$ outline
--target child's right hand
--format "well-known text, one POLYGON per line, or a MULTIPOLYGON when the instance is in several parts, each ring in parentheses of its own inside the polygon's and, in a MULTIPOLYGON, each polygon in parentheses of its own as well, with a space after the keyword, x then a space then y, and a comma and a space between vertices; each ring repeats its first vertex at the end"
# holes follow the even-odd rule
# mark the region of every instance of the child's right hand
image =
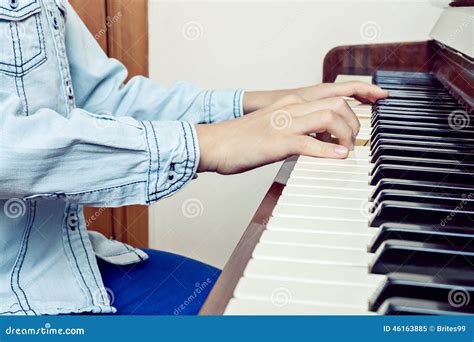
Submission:
POLYGON ((311 102, 307 102, 301 97, 293 95, 284 98, 267 107, 254 112, 238 119, 217 124, 203 125, 195 125, 200 145, 201 156, 198 172, 217 172, 223 174, 233 174, 243 172, 264 165, 283 160, 292 155, 304 155, 314 157, 346 159, 349 149, 353 149, 355 140, 360 128, 360 124, 356 116, 344 100, 340 98, 332 98, 311 102), (327 139, 331 134, 338 139, 338 144, 334 144, 327 139), (317 139, 309 135, 315 133, 323 139, 317 139))

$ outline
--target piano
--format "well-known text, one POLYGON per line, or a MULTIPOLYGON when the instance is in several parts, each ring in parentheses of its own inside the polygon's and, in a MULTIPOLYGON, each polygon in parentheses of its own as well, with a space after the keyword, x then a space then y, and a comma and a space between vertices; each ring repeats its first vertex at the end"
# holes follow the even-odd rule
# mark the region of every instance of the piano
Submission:
POLYGON ((420 42, 362 45, 337 47, 326 55, 324 66, 324 82, 352 79, 368 80, 390 91, 390 97, 368 107, 347 99, 362 122, 362 130, 355 149, 346 160, 332 160, 295 156, 285 161, 224 269, 200 313, 204 315, 335 315, 474 314, 474 87, 474 9, 472 1, 455 1, 443 13, 431 33, 432 40, 420 42))

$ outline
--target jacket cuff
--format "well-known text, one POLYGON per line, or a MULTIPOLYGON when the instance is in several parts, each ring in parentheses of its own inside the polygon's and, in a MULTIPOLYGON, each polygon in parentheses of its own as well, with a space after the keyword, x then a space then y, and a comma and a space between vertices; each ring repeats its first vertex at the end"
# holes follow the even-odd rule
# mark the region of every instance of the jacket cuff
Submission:
POLYGON ((196 175, 200 157, 200 152, 196 132, 194 127, 191 123, 176 121, 143 121, 149 154, 149 165, 147 179, 147 186, 146 203, 150 204, 164 198, 171 196, 182 188, 196 175))
POLYGON ((215 123, 229 120, 241 117, 243 114, 243 90, 239 89, 232 90, 210 90, 205 93, 204 100, 204 108, 206 123, 215 123))

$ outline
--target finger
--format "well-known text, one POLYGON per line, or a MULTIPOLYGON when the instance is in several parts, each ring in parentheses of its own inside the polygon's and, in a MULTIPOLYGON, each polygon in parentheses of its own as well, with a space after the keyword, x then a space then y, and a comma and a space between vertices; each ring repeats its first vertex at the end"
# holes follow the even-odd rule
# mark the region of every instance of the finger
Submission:
POLYGON ((342 159, 347 158, 349 151, 347 147, 335 144, 320 141, 312 137, 308 136, 296 136, 294 145, 297 146, 293 154, 303 155, 313 157, 327 158, 342 159))
POLYGON ((351 127, 355 136, 359 133, 360 129, 360 123, 356 115, 344 99, 336 97, 300 104, 292 105, 287 107, 287 111, 293 116, 299 117, 311 113, 322 110, 329 109, 335 112, 345 119, 350 127, 351 127))
POLYGON ((353 81, 352 82, 340 83, 343 88, 343 92, 342 96, 348 96, 353 97, 359 101, 363 103, 373 103, 380 99, 388 97, 389 93, 387 90, 384 90, 379 87, 375 85, 363 82, 353 81))
POLYGON ((325 110, 305 115, 305 116, 295 119, 292 128, 296 133, 307 135, 313 133, 327 132, 339 139, 339 143, 350 149, 353 149, 353 133, 351 128, 343 118, 331 110, 325 110))

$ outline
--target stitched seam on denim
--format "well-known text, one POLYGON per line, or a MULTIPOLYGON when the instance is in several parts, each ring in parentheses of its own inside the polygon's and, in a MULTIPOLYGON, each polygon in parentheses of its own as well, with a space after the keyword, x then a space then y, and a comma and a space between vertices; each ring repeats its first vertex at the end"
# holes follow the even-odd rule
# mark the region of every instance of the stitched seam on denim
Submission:
POLYGON ((0 312, 0 315, 11 314, 15 314, 20 312, 24 312, 25 313, 23 310, 19 310, 15 311, 6 311, 0 312))
MULTIPOLYGON (((14 40, 13 23, 9 23, 10 31, 11 32, 14 57, 15 63, 17 58, 16 49, 16 45, 14 40)), ((18 86, 18 81, 17 77, 14 77, 16 90, 17 90, 17 96, 21 98, 20 90, 18 86)), ((18 71, 18 68, 15 64, 15 75, 18 71)))
MULTIPOLYGON (((7 11, 15 13, 19 13, 30 6, 34 4, 37 4, 37 0, 34 1, 27 5, 22 8, 18 9, 13 9, 6 7, 0 6, 0 9, 4 9, 2 10, 7 11)), ((32 12, 33 11, 39 9, 37 8, 34 9, 27 13, 22 15, 23 16, 32 12)), ((18 17, 14 17, 15 19, 18 17)))
POLYGON ((128 254, 133 254, 133 251, 129 250, 127 250, 127 251, 119 253, 120 254, 106 255, 101 255, 102 258, 112 258, 117 257, 128 254))
MULTIPOLYGON (((102 300, 102 304, 105 305, 106 305, 106 299, 105 299, 103 291, 101 291, 101 290, 94 272, 92 268, 91 262, 89 258, 89 254, 85 246, 85 245, 82 234, 82 230, 78 227, 78 231, 83 249, 86 256, 87 262, 89 266, 90 272, 91 272, 95 283, 101 294, 102 300)), ((92 303, 94 306, 94 302, 95 298, 92 298, 92 303)))
MULTIPOLYGON (((119 188, 125 187, 136 184, 142 183, 146 183, 146 181, 135 181, 137 182, 133 182, 122 185, 110 187, 105 188, 101 189, 86 191, 74 193, 65 193, 64 195, 67 197, 73 197, 82 195, 90 193, 93 193, 106 191, 119 188)), ((55 196, 57 195, 52 195, 55 196)))
MULTIPOLYGON (((22 50, 21 41, 18 29, 18 25, 16 24, 15 26, 17 34, 19 46, 20 57, 20 61, 21 65, 20 68, 23 74, 23 54, 22 50)), ((23 77, 20 78, 22 88, 22 92, 24 97, 25 102, 25 106, 26 116, 28 116, 29 112, 28 100, 26 96, 26 92, 25 90, 23 77)))
MULTIPOLYGON (((38 41, 40 46, 39 52, 28 60, 24 62, 22 62, 22 66, 25 66, 39 56, 43 54, 45 45, 44 38, 44 34, 42 30, 42 26, 41 24, 41 31, 38 25, 38 20, 39 14, 37 14, 36 16, 35 14, 36 28, 38 37, 38 41), (43 34, 40 34, 40 30, 42 33, 43 34), (43 36, 43 41, 42 39, 43 36)), ((41 59, 40 61, 33 65, 28 67, 27 69, 22 68, 22 72, 28 71, 29 69, 34 68, 37 64, 41 62, 41 59)), ((0 65, 3 65, 12 67, 16 67, 18 65, 2 62, 0 62, 0 65)), ((18 34, 18 39, 20 42, 20 38, 18 34)))
MULTIPOLYGON (((191 135, 193 142, 193 150, 194 154, 193 161, 191 165, 191 171, 187 179, 183 180, 181 184, 175 189, 168 192, 168 194, 165 194, 159 197, 157 200, 166 196, 170 194, 174 191, 175 192, 179 191, 193 176, 194 167, 196 166, 197 153, 196 146, 197 144, 194 135, 193 131, 190 126, 192 125, 188 123, 188 128, 190 129, 191 135)), ((185 129, 183 124, 183 130, 185 129)))
POLYGON ((240 107, 240 90, 237 89, 234 94, 234 101, 233 99, 234 106, 233 110, 234 118, 236 118, 240 117, 240 111, 238 107, 240 107))
MULTIPOLYGON (((178 191, 192 178, 193 174, 194 166, 195 168, 197 154, 196 147, 196 142, 191 128, 189 123, 187 123, 190 129, 192 137, 193 143, 194 159, 191 165, 191 171, 188 176, 187 179, 184 179, 187 173, 187 164, 185 167, 185 172, 181 178, 180 183, 176 188, 172 189, 166 193, 160 195, 158 194, 153 194, 156 195, 154 200, 156 201, 160 199, 165 197, 170 194, 178 191)), ((185 134, 185 141, 188 161, 190 159, 187 140, 186 138, 187 134, 185 128, 184 123, 180 123, 182 124, 182 128, 185 134)), ((169 188, 165 190, 168 190, 173 186, 179 182, 175 182, 172 186, 168 187, 169 188)))
POLYGON ((150 200, 150 186, 151 172, 152 156, 150 147, 148 139, 148 135, 147 130, 145 123, 146 122, 139 121, 142 126, 143 126, 145 133, 145 137, 148 149, 149 162, 148 171, 148 175, 146 187, 146 194, 147 202, 151 201, 150 200))
MULTIPOLYGON (((66 233, 69 246, 72 255, 77 269, 82 280, 90 296, 90 299, 92 299, 91 305, 94 305, 94 299, 90 288, 89 287, 79 266, 79 264, 73 249, 70 237, 69 227, 67 221, 67 216, 66 214, 65 225, 66 233)), ((71 205, 68 205, 67 214, 69 214, 71 205)))
POLYGON ((27 309, 26 311, 21 301, 19 295, 15 289, 13 280, 15 276, 17 265, 23 253, 25 241, 25 238, 27 234, 31 214, 29 210, 28 211, 26 221, 25 231, 23 235, 18 256, 13 266, 13 268, 10 277, 10 286, 12 291, 17 299, 18 303, 17 304, 21 307, 21 311, 23 311, 26 315, 27 313, 27 309))
POLYGON ((160 152, 157 138, 155 130, 153 125, 150 121, 150 126, 151 126, 155 141, 156 144, 157 154, 158 168, 156 173, 155 192, 159 191, 158 190, 158 186, 160 171, 161 163, 160 156, 160 152))
POLYGON ((167 191, 179 182, 181 182, 183 178, 185 178, 187 171, 189 159, 189 153, 187 139, 187 135, 184 124, 183 122, 180 122, 182 129, 184 133, 185 145, 187 159, 186 157, 186 163, 184 168, 184 172, 179 179, 178 179, 167 187, 166 188, 154 193, 153 193, 149 195, 154 196, 156 197, 160 194, 167 191))
POLYGON ((36 201, 33 201, 33 206, 32 210, 30 206, 30 208, 33 212, 31 220, 29 224, 27 235, 25 243, 25 251, 22 258, 19 268, 17 278, 17 284, 19 289, 20 289, 24 296, 29 309, 30 310, 36 315, 36 313, 31 307, 25 292, 21 286, 20 283, 20 276, 24 261, 25 260, 28 249, 29 243, 29 239, 31 232, 36 216, 36 210, 37 206, 36 201))
POLYGON ((127 250, 133 253, 142 261, 143 261, 143 259, 136 251, 136 250, 129 248, 129 246, 123 242, 121 242, 127 250))
MULTIPOLYGON (((62 88, 64 92, 65 95, 66 91, 64 84, 64 80, 68 79, 67 78, 63 71, 63 57, 61 47, 58 46, 58 43, 56 37, 57 36, 51 25, 48 25, 53 42, 56 54, 57 62, 57 67, 62 81, 62 88)), ((49 20, 51 20, 51 11, 49 7, 44 3, 43 4, 43 5, 46 11, 45 17, 49 20)), ((68 118, 69 116, 70 110, 71 110, 69 105, 70 103, 68 99, 64 104, 66 109, 66 114, 68 118)))

